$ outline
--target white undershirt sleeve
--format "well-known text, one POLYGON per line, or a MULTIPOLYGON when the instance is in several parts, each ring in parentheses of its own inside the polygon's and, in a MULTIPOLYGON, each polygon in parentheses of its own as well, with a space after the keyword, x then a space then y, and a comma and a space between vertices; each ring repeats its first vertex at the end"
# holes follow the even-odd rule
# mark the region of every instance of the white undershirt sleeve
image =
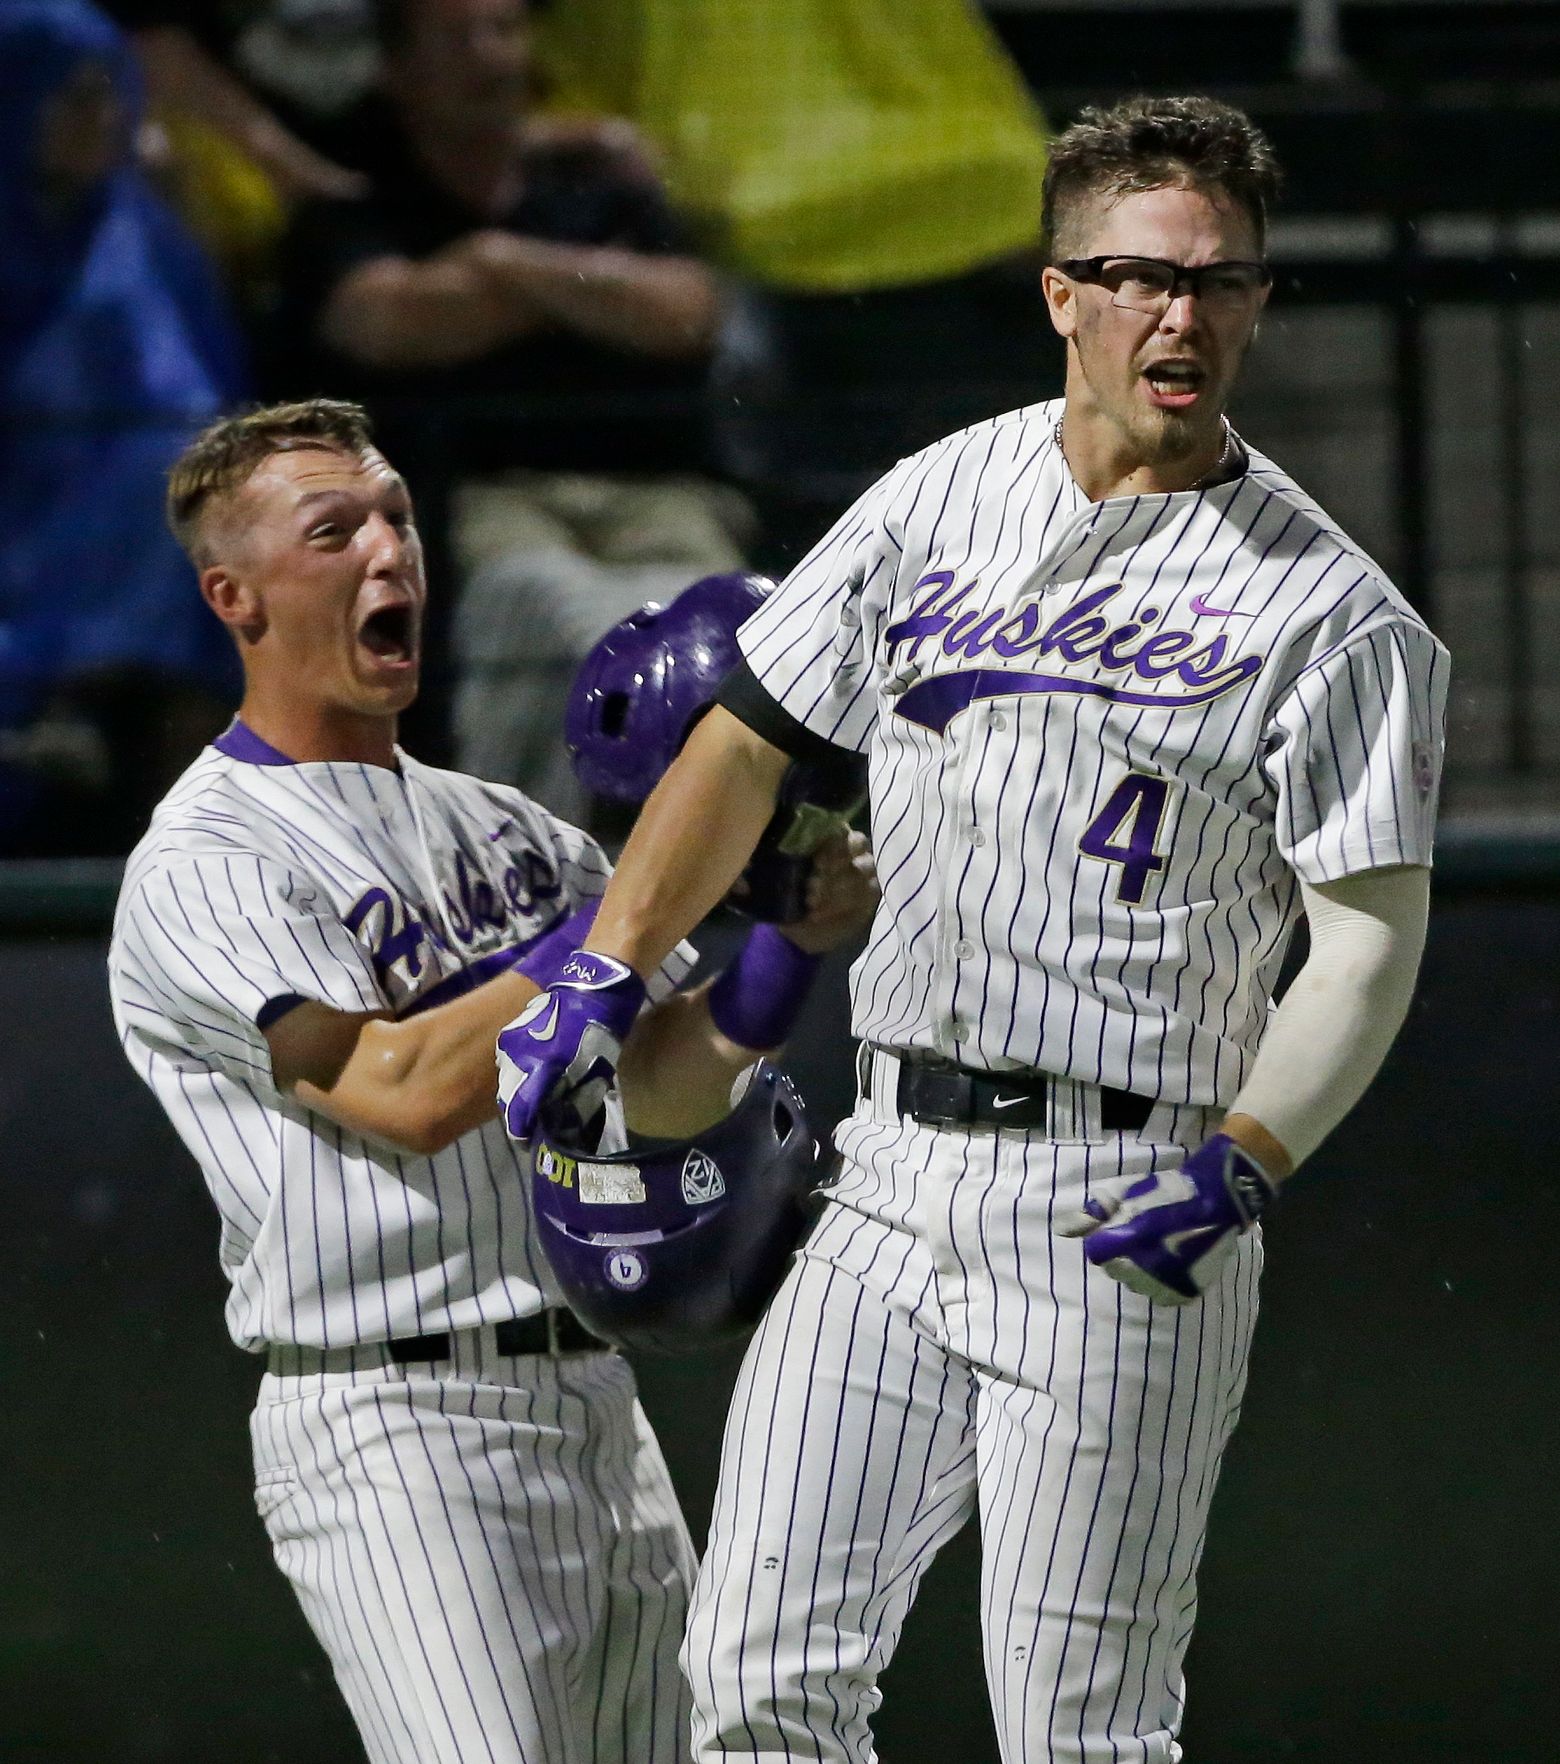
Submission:
POLYGON ((1311 951, 1268 1028, 1252 1070, 1229 1109, 1260 1122, 1299 1165, 1343 1119, 1374 1078, 1405 1017, 1418 973, 1427 924, 1430 870, 1418 865, 1365 871, 1322 884, 1300 883, 1310 931, 1311 951))

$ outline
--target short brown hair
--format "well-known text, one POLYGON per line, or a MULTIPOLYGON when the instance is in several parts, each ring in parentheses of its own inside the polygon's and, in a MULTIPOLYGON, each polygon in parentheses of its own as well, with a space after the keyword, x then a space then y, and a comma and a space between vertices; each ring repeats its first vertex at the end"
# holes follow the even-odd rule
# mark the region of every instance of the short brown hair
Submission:
POLYGON ((276 453, 309 448, 333 448, 359 457, 374 446, 369 416, 358 404, 323 398, 257 407, 219 419, 194 438, 169 470, 165 505, 168 522, 180 545, 198 566, 201 562, 200 518, 212 497, 228 495, 243 485, 263 460, 276 453))
POLYGON ((1137 96, 1105 109, 1090 106, 1050 144, 1042 197, 1042 230, 1048 251, 1056 258, 1058 234, 1089 201, 1178 185, 1220 193, 1247 210, 1260 241, 1265 241, 1268 209, 1277 197, 1282 175, 1270 141, 1241 110, 1206 97, 1161 98, 1137 96))

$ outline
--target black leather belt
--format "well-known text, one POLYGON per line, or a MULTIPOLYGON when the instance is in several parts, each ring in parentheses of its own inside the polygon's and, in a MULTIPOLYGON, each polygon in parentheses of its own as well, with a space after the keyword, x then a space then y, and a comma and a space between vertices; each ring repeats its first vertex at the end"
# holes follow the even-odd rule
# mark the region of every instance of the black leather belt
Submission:
MULTIPOLYGON (((325 1349, 291 1344, 270 1344, 267 1357, 269 1372, 282 1377, 327 1374, 355 1374, 393 1364, 405 1366, 453 1360, 456 1344, 449 1331, 325 1349)), ((521 1319, 509 1319, 492 1326, 491 1335, 498 1355, 562 1355, 609 1350, 610 1344, 596 1337, 567 1310, 556 1308, 521 1319)), ((461 1340, 484 1337, 474 1329, 459 1332, 461 1340)))
MULTIPOLYGON (((1045 1131, 1049 1125, 1048 1090, 1054 1081, 1048 1074, 1030 1071, 990 1073, 899 1055, 896 1101, 899 1112, 924 1124, 1045 1131)), ((1138 1132, 1144 1128, 1155 1105, 1155 1100, 1101 1085, 1099 1089, 1101 1129, 1105 1131, 1138 1132)))
MULTIPOLYGON (((594 1335, 568 1310, 554 1309, 523 1318, 507 1319, 496 1324, 494 1331, 496 1350, 502 1355, 560 1354, 601 1351, 610 1345, 594 1335)), ((391 1360, 398 1364, 441 1360, 451 1357, 451 1339, 448 1332, 436 1332, 428 1335, 388 1340, 382 1345, 391 1360)))

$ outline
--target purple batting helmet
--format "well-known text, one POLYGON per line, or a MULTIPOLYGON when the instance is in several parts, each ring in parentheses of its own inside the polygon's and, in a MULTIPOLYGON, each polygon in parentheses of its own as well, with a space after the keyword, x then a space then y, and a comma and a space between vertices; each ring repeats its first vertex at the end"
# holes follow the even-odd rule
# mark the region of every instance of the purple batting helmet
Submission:
POLYGON ((565 712, 565 737, 577 777, 595 795, 630 804, 643 802, 677 754, 696 720, 709 708, 723 680, 741 658, 735 632, 775 585, 767 578, 745 572, 702 577, 664 606, 652 601, 611 628, 588 653, 576 674, 565 712))
POLYGON ((544 1117, 533 1145, 533 1206, 542 1246, 572 1310, 596 1334, 623 1347, 667 1353, 697 1352, 750 1331, 771 1298, 811 1219, 818 1149, 794 1083, 776 1067, 762 1060, 747 1070, 731 1115, 687 1142, 649 1142, 609 1156, 587 1151, 544 1117))
MULTIPOLYGON (((678 754, 694 724, 712 704, 723 681, 742 658, 735 633, 775 586, 767 577, 736 573, 706 577, 692 584, 664 607, 652 602, 609 630, 586 656, 576 676, 565 713, 566 740, 579 782, 595 795, 630 804, 642 803, 678 754)), ((829 833, 855 815, 866 795, 860 770, 850 763, 830 770, 798 760, 782 781, 776 813, 761 837, 730 903, 752 918, 786 924, 803 917, 813 854, 829 833)))

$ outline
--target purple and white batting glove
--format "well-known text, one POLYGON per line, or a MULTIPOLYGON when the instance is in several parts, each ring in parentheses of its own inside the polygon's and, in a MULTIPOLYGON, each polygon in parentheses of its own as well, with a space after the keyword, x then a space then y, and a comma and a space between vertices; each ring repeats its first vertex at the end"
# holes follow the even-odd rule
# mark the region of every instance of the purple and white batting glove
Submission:
POLYGON ((498 1037, 499 1100, 508 1133, 516 1140, 530 1140, 542 1105, 551 1099, 572 1113, 582 1127, 598 1113, 614 1083, 617 1057, 647 995, 646 985, 630 967, 614 958, 581 949, 569 956, 550 985, 498 1037))
POLYGON ((1226 1134, 1216 1134, 1189 1154, 1177 1170, 1116 1179, 1096 1187, 1081 1212, 1058 1227, 1061 1236, 1082 1237, 1085 1256, 1128 1288, 1151 1299, 1178 1304, 1192 1302, 1218 1279, 1222 1263, 1233 1251, 1235 1240, 1261 1216, 1276 1187, 1255 1159, 1226 1134))
POLYGON ((513 966, 540 987, 550 986, 558 977, 568 957, 578 949, 590 932, 600 905, 599 899, 593 899, 544 933, 517 958, 513 966))

